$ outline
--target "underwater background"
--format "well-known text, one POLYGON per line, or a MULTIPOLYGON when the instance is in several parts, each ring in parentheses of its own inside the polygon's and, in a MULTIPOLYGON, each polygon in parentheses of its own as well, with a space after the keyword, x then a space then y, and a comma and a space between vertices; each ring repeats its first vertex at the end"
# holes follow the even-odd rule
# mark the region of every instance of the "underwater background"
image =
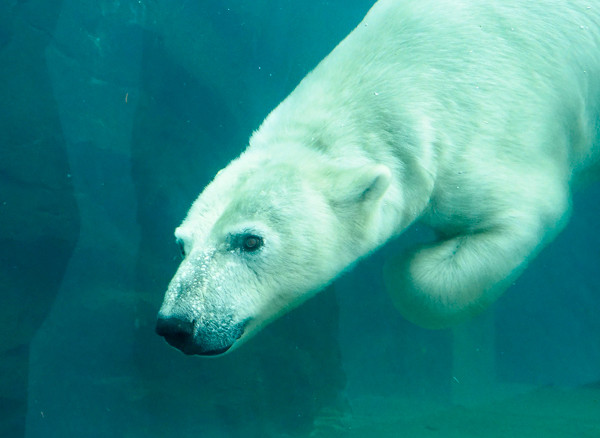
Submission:
POLYGON ((374 2, 365 0, 298 1, 80 0, 4 0, 0 2, 0 332, 0 438, 109 437, 474 437, 600 437, 600 186, 595 184, 575 195, 573 217, 565 231, 545 249, 500 300, 485 315, 452 330, 425 331, 403 320, 383 291, 381 267, 386 258, 431 235, 419 225, 354 268, 313 299, 276 322, 238 350, 221 358, 186 357, 154 333, 155 318, 167 285, 180 260, 172 233, 193 201, 215 173, 244 149, 248 138, 264 118, 333 47, 354 28, 374 2))

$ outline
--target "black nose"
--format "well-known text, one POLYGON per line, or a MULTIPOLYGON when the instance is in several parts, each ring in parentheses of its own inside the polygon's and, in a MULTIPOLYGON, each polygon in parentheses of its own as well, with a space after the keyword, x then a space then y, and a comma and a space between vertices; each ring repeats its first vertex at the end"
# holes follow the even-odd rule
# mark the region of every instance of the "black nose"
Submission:
POLYGON ((193 321, 171 316, 172 317, 163 318, 159 317, 156 326, 156 333, 159 335, 164 337, 169 344, 177 348, 181 349, 193 340, 194 332, 194 325, 193 321))

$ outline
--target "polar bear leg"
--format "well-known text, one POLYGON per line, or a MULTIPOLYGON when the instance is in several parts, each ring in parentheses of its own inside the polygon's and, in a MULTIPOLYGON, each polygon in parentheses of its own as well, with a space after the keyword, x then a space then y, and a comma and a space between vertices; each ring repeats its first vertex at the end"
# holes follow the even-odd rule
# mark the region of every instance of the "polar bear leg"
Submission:
POLYGON ((407 319, 419 325, 430 328, 442 328, 459 322, 482 311, 500 295, 507 286, 524 267, 546 240, 558 231, 565 209, 552 221, 552 227, 545 221, 512 218, 501 225, 472 234, 460 235, 419 248, 406 256, 390 260, 385 267, 386 287, 395 305, 407 319))

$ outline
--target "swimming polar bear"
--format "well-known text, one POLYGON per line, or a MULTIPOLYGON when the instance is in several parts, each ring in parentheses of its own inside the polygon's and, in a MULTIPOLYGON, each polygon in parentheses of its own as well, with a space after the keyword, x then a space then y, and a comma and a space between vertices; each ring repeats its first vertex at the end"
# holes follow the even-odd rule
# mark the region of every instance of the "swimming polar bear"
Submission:
POLYGON ((267 323, 308 298, 357 261, 399 234, 417 220, 435 229, 438 240, 398 259, 386 267, 387 286, 398 309, 410 320, 427 327, 443 327, 465 319, 487 307, 537 252, 559 232, 568 217, 572 186, 599 174, 600 36, 600 5, 599 1, 434 0, 382 0, 376 3, 358 27, 334 49, 265 120, 252 136, 246 151, 221 171, 196 200, 175 235, 185 257, 170 284, 158 317, 157 332, 186 354, 217 355, 242 342, 267 323))

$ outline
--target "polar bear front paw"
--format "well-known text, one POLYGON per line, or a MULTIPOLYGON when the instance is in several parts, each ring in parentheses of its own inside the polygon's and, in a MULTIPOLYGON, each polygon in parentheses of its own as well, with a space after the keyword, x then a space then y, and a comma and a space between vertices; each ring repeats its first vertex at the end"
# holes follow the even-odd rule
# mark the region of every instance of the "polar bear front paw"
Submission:
POLYGON ((384 274, 386 287, 396 307, 407 319, 421 326, 429 328, 443 328, 460 322, 481 312, 497 298, 525 261, 529 252, 528 246, 512 239, 510 235, 498 232, 482 232, 475 234, 461 235, 429 245, 423 246, 405 256, 388 261, 384 269, 384 274))

